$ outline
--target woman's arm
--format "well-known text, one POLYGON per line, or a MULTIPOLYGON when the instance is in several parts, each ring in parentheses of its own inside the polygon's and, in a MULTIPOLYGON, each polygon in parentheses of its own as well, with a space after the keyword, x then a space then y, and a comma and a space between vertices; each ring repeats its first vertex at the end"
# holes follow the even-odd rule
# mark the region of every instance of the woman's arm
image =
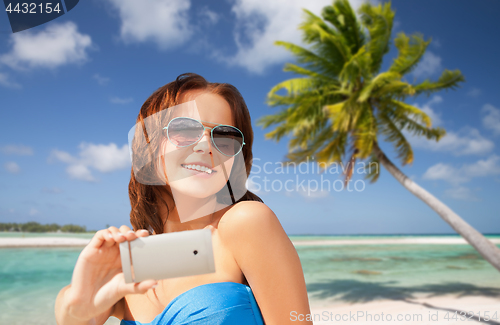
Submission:
POLYGON ((70 305, 66 299, 65 301, 65 293, 71 288, 71 284, 63 288, 59 293, 56 299, 55 307, 55 311, 56 319, 57 324, 62 324, 85 325, 103 325, 107 321, 109 317, 113 315, 116 304, 108 310, 99 316, 86 321, 73 317, 70 312, 70 305))
POLYGON ((266 325, 301 324, 313 324, 309 321, 299 322, 296 315, 308 315, 310 311, 305 281, 301 264, 297 253, 295 249, 272 210, 262 203, 254 201, 245 201, 239 203, 228 211, 219 224, 219 230, 221 238, 231 249, 235 259, 249 283, 262 313, 266 325))
POLYGON ((56 299, 55 312, 56 321, 58 325, 85 325, 89 324, 96 325, 102 325, 113 313, 116 305, 126 294, 144 293, 158 282, 154 280, 146 280, 139 283, 126 283, 122 272, 119 246, 121 242, 134 240, 138 237, 145 237, 149 234, 146 230, 132 231, 127 226, 123 226, 119 229, 114 227, 98 231, 87 246, 81 252, 74 269, 71 284, 60 291, 56 299))

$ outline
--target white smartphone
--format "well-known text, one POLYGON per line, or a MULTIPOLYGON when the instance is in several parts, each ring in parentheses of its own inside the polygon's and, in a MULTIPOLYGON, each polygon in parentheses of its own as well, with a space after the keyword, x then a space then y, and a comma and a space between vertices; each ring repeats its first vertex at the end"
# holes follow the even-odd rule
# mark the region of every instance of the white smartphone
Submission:
POLYGON ((127 241, 120 243, 120 252, 123 271, 126 283, 139 282, 149 279, 159 280, 163 279, 211 273, 215 272, 215 268, 213 252, 211 230, 207 229, 193 230, 154 235, 146 237, 140 237, 132 241, 127 241))

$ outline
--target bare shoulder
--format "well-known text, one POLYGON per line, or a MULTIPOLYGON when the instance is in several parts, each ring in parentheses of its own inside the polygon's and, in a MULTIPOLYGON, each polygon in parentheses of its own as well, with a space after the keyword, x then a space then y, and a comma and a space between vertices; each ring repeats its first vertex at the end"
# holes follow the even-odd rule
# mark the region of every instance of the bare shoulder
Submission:
POLYGON ((304 315, 310 313, 306 286, 299 257, 295 249, 274 212, 265 204, 255 201, 244 201, 233 206, 221 219, 219 223, 219 236, 231 251, 236 262, 249 283, 266 323, 271 324, 294 324, 290 318, 291 313, 296 312, 304 315))
POLYGON ((219 227, 220 236, 224 239, 231 240, 232 237, 274 233, 280 233, 287 238, 286 234, 283 229, 279 220, 273 211, 264 203, 256 201, 244 201, 238 203, 227 212, 220 220, 219 227))
POLYGON ((245 262, 251 261, 252 257, 259 259, 271 250, 288 251, 288 252, 295 251, 294 247, 276 215, 266 204, 256 201, 244 201, 238 203, 229 210, 221 219, 219 223, 219 236, 232 252, 237 262, 241 268, 242 264, 241 259, 245 259, 245 262), (252 248, 253 254, 249 255, 247 250, 252 248))

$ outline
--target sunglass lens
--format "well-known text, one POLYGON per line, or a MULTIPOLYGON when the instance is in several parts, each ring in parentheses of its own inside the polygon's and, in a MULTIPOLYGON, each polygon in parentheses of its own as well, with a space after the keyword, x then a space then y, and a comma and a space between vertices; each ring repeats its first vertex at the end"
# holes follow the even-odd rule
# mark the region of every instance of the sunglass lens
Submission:
POLYGON ((224 154, 230 156, 237 154, 240 150, 243 144, 243 136, 241 132, 237 129, 233 127, 229 126, 217 126, 213 131, 213 138, 215 146, 224 154))
POLYGON ((188 146, 196 142, 200 137, 203 133, 204 128, 202 124, 195 120, 188 119, 184 118, 178 118, 173 120, 169 123, 168 130, 168 136, 170 141, 175 145, 181 147, 188 146))

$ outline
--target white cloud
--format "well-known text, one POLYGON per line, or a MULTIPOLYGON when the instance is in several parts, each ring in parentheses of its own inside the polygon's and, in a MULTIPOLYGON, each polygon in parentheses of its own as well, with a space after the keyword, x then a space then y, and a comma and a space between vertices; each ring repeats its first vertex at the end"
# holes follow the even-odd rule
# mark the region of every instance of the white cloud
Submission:
POLYGON ((29 214, 30 216, 34 216, 39 214, 39 211, 36 209, 35 208, 31 208, 29 212, 29 214))
POLYGON ((220 17, 217 13, 211 10, 206 6, 205 7, 199 10, 198 13, 199 16, 203 22, 207 25, 213 25, 217 23, 219 21, 220 17))
POLYGON ((161 49, 170 49, 186 42, 191 36, 193 32, 189 24, 188 11, 191 5, 190 0, 161 0, 151 1, 121 0, 108 0, 114 9, 118 11, 121 22, 120 34, 123 41, 127 43, 140 43, 150 41, 155 42, 161 49))
MULTIPOLYGON (((486 154, 492 151, 495 146, 494 142, 482 136, 478 130, 474 128, 465 126, 458 131, 447 131, 445 135, 437 142, 434 140, 429 140, 424 137, 416 137, 411 134, 405 129, 403 133, 413 147, 426 149, 437 152, 449 152, 456 156, 469 155, 479 155, 486 154)), ((413 104, 416 107, 420 109, 428 115, 432 121, 432 127, 440 126, 443 122, 441 118, 441 114, 437 113, 432 106, 443 102, 443 98, 436 95, 423 105, 413 104)), ((483 111, 494 112, 489 108, 483 108, 483 111)), ((492 119, 488 120, 491 125, 492 119)))
POLYGON ((0 147, 0 152, 7 155, 33 155, 33 149, 30 147, 22 145, 8 145, 0 147))
MULTIPOLYGON (((261 74, 270 66, 291 59, 291 54, 283 48, 274 45, 274 41, 281 40, 303 45, 301 38, 301 32, 297 27, 303 20, 303 7, 319 15, 324 6, 331 5, 331 0, 304 1, 300 0, 235 0, 231 11, 236 15, 237 24, 235 29, 234 37, 238 51, 231 57, 218 52, 215 57, 230 64, 243 67, 251 72, 261 74)), ((356 10, 364 0, 351 0, 351 5, 356 10)))
POLYGON ((500 175, 500 156, 492 155, 487 159, 478 161, 472 164, 465 164, 458 168, 447 164, 439 163, 431 167, 424 173, 423 178, 430 180, 442 180, 454 185, 469 182, 472 178, 500 175))
POLYGON ((423 174, 423 179, 432 180, 443 180, 453 184, 457 184, 466 182, 471 179, 461 173, 460 170, 450 165, 442 163, 439 163, 427 169, 427 171, 423 174))
POLYGON ((82 164, 76 164, 72 165, 69 165, 66 170, 67 174, 73 179, 84 180, 82 181, 94 182, 98 180, 93 176, 91 172, 87 166, 82 164))
POLYGON ((24 69, 27 67, 33 68, 37 67, 52 68, 73 63, 81 63, 87 61, 87 52, 92 46, 91 36, 79 33, 76 23, 68 22, 62 24, 52 23, 48 25, 45 29, 37 33, 28 31, 12 34, 10 41, 12 48, 9 53, 0 56, 0 61, 14 69, 24 69))
POLYGON ((459 200, 470 201, 479 201, 479 200, 469 188, 462 186, 458 186, 460 187, 451 188, 444 191, 445 196, 455 199, 459 200))
POLYGON ((6 162, 4 165, 4 167, 9 173, 16 174, 20 172, 20 168, 18 164, 14 162, 6 162))
POLYGON ((127 104, 133 101, 133 98, 128 98, 112 97, 110 100, 111 103, 116 104, 127 104))
POLYGON ((71 178, 81 180, 93 182, 91 181, 98 181, 92 174, 91 168, 103 173, 107 173, 126 168, 130 166, 130 156, 128 146, 124 145, 119 149, 115 143, 108 144, 110 145, 82 143, 79 147, 80 151, 78 155, 80 157, 75 157, 66 152, 57 150, 58 149, 53 150, 49 158, 49 162, 56 160, 63 162, 69 165, 66 170, 67 173, 71 178))
POLYGON ((482 94, 482 91, 480 89, 476 88, 471 88, 466 94, 471 97, 477 97, 482 94))
POLYGON ((21 85, 11 80, 8 74, 6 73, 0 73, 0 85, 7 87, 7 88, 18 89, 22 88, 21 85))
POLYGON ((98 82, 99 85, 103 86, 107 85, 110 80, 110 78, 101 76, 102 75, 96 74, 92 77, 98 82))
POLYGON ((412 146, 438 152, 449 152, 456 156, 469 155, 480 155, 488 153, 492 151, 495 145, 494 142, 481 136, 478 130, 470 127, 464 127, 457 132, 449 131, 437 142, 433 140, 428 140, 424 137, 411 137, 409 140, 412 146))
POLYGON ((435 74, 437 72, 442 69, 441 64, 441 58, 430 51, 427 51, 422 58, 413 72, 413 75, 418 78, 423 77, 428 77, 435 74))
POLYGON ((436 94, 433 98, 422 106, 420 106, 417 104, 412 105, 418 108, 428 115, 431 119, 432 123, 432 127, 434 127, 442 124, 442 121, 440 117, 440 114, 436 113, 431 107, 431 105, 441 103, 443 100, 441 96, 437 95, 436 94))
POLYGON ((120 149, 113 143, 106 145, 98 144, 100 145, 88 144, 84 143, 80 145, 82 161, 87 165, 94 168, 99 171, 105 173, 129 167, 130 163, 130 158, 128 145, 123 145, 120 149))
POLYGON ((493 131, 496 135, 500 134, 500 109, 494 107, 493 105, 489 104, 485 104, 482 109, 482 113, 485 114, 482 121, 484 127, 493 131))
POLYGON ((433 39, 431 43, 431 45, 435 46, 437 48, 441 48, 442 44, 441 44, 440 40, 436 39, 433 39))

